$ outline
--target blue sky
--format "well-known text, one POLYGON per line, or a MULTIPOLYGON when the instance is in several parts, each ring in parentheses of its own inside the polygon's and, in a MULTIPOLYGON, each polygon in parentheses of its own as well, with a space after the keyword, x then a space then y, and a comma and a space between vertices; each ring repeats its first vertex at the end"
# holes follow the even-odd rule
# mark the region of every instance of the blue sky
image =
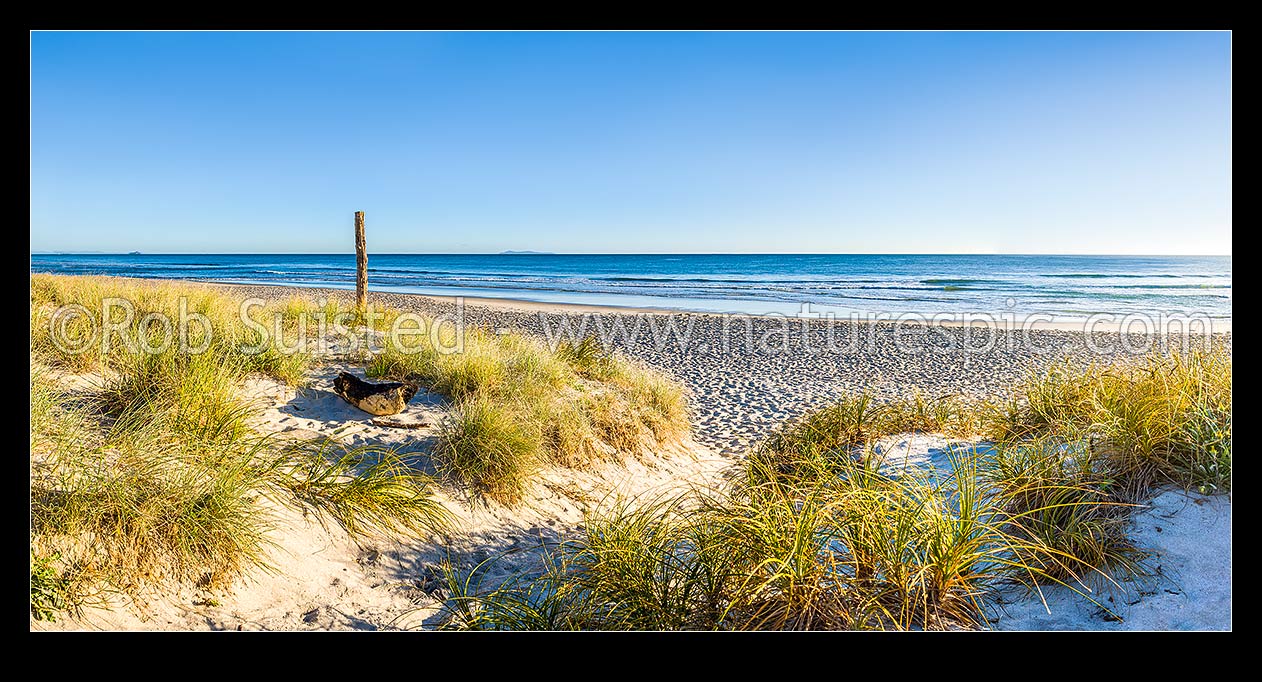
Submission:
POLYGON ((370 252, 495 252, 508 249, 567 252, 1198 253, 1231 253, 1230 34, 1213 33, 35 33, 31 37, 31 249, 169 252, 352 252, 352 213, 366 210, 370 252))

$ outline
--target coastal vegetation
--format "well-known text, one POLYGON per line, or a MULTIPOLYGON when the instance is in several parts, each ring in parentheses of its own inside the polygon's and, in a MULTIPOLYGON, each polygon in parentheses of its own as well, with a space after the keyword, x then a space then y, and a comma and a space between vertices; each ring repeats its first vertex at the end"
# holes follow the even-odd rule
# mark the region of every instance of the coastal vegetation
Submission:
POLYGON ((465 330, 463 352, 442 354, 429 336, 415 336, 412 341, 387 345, 367 367, 368 376, 417 381, 451 399, 451 417, 443 423, 434 455, 441 470, 490 498, 508 504, 519 499, 534 473, 542 466, 555 465, 579 468, 624 457, 643 455, 678 442, 688 431, 687 407, 682 387, 662 374, 605 351, 590 337, 578 343, 562 342, 554 352, 540 341, 519 334, 501 335, 475 328, 465 330))
MULTIPOLYGON (((252 373, 299 385, 315 361, 321 327, 338 317, 350 329, 370 319, 332 300, 320 305, 296 296, 250 309, 243 320, 240 301, 211 288, 111 278, 35 275, 31 284, 31 565, 33 613, 43 618, 118 594, 134 598, 167 580, 222 588, 253 567, 267 568, 267 552, 277 504, 338 523, 351 535, 412 535, 443 528, 448 516, 433 496, 435 483, 395 452, 378 448, 349 448, 331 441, 285 442, 250 427, 258 408, 242 397, 240 387, 252 373), (169 325, 161 321, 195 319, 195 324, 169 325)), ((384 351, 368 368, 371 375, 416 378, 451 401, 452 417, 442 426, 434 456, 442 473, 494 499, 511 502, 521 493, 531 472, 545 464, 576 466, 637 453, 678 440, 688 429, 683 391, 660 374, 585 346, 550 349, 520 335, 497 336, 476 329, 467 335, 464 353, 444 354, 425 336, 418 342, 432 345, 384 351)), ((388 327, 400 314, 387 310, 372 320, 374 327, 388 327)))
POLYGON ((1061 367, 1031 377, 1005 402, 913 398, 881 404, 866 394, 848 398, 788 423, 748 454, 737 477, 724 485, 646 501, 618 500, 588 515, 582 536, 561 543, 536 574, 490 586, 481 585, 478 568, 464 574, 450 567, 450 627, 465 629, 945 629, 984 627, 1004 590, 1018 584, 1038 595, 1049 586, 1064 586, 1108 611, 1102 595, 1125 590, 1149 571, 1145 551, 1127 539, 1129 518, 1154 487, 1171 484, 1210 493, 1230 490, 1231 414, 1231 360, 1228 352, 1152 355, 1138 365, 1061 367), (894 467, 874 445, 883 436, 910 431, 943 432, 970 439, 955 443, 939 469, 894 467))
MULTIPOLYGON (((1124 589, 1151 570, 1146 551, 1127 536, 1132 515, 1156 488, 1174 486, 1213 495, 1231 490, 1231 353, 1222 349, 1169 349, 1126 364, 1060 364, 1036 373, 993 400, 925 395, 910 387, 901 400, 858 393, 786 422, 747 452, 721 483, 646 498, 606 500, 588 512, 579 531, 509 577, 482 564, 448 563, 443 625, 460 629, 942 629, 985 627, 1007 591, 1066 587, 1107 610, 1103 595, 1124 589), (942 459, 929 466, 900 466, 881 439, 911 432, 949 436, 942 459)), ((690 414, 682 385, 588 338, 551 347, 526 334, 470 327, 459 337, 430 318, 417 322, 424 331, 346 357, 364 362, 367 376, 418 382, 447 401, 430 456, 440 480, 421 473, 410 453, 324 441, 282 440, 253 426, 257 409, 239 390, 250 375, 300 385, 319 364, 320 320, 338 319, 365 339, 383 340, 405 313, 395 309, 364 316, 338 300, 274 299, 242 318, 240 300, 208 287, 107 278, 34 275, 31 279, 31 616, 47 620, 89 605, 144 597, 173 582, 217 590, 268 564, 272 530, 286 508, 341 527, 353 537, 418 537, 454 529, 435 493, 445 483, 504 506, 517 504, 547 467, 587 468, 662 452, 687 440, 690 414), (171 333, 154 319, 205 319, 175 332, 196 354, 164 343, 171 333)))

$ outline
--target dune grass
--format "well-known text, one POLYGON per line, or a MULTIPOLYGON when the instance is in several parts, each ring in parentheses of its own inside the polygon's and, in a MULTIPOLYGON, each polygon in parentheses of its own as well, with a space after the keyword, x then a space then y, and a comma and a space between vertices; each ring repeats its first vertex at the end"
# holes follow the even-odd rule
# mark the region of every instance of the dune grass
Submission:
MULTIPOLYGON (((545 554, 543 567, 494 585, 482 585, 477 574, 449 567, 448 627, 474 629, 936 629, 985 627, 999 592, 1017 583, 1035 591, 1061 584, 1105 608, 1098 595, 1145 571, 1145 551, 1126 537, 1130 516, 1152 488, 1169 483, 1209 493, 1231 490, 1231 353, 1190 350, 1117 366, 1058 366, 1015 387, 1010 399, 987 402, 948 397, 879 402, 867 394, 850 397, 785 424, 749 454, 741 470, 721 485, 645 500, 615 500, 588 513, 582 533, 545 554), (910 431, 942 432, 968 440, 951 453, 946 472, 887 467, 872 445, 883 436, 910 431)), ((426 482, 390 452, 339 450, 329 444, 281 447, 251 436, 232 387, 250 371, 293 380, 304 361, 278 344, 248 358, 240 346, 255 339, 245 324, 200 359, 112 351, 86 357, 59 352, 37 330, 56 306, 115 295, 110 280, 32 277, 32 614, 44 618, 115 591, 133 594, 165 578, 222 585, 250 566, 265 565, 269 509, 260 499, 306 509, 355 533, 423 531, 442 523, 426 482), (48 379, 44 364, 62 371, 102 370, 108 381, 95 402, 74 399, 48 379)), ((530 338, 468 329, 461 353, 443 352, 454 339, 421 335, 374 357, 369 375, 419 381, 453 401, 434 455, 441 471, 493 499, 511 503, 523 495, 535 470, 548 465, 579 467, 669 443, 687 430, 686 402, 678 385, 586 340, 551 350, 530 338)), ((273 306, 284 328, 297 334, 301 302, 273 306)), ((134 293, 150 309, 169 309, 172 300, 138 286, 134 293)), ((228 315, 212 292, 197 305, 208 315, 228 315)))
POLYGON ((651 501, 616 502, 590 514, 580 537, 563 542, 549 557, 541 578, 510 581, 487 589, 452 569, 448 627, 462 629, 756 630, 879 629, 946 629, 982 627, 992 612, 993 596, 1007 585, 1068 585, 1088 598, 1089 592, 1075 576, 1112 580, 1087 557, 1019 531, 1029 514, 1009 511, 1003 497, 987 494, 973 454, 960 452, 947 480, 884 473, 870 461, 850 460, 830 482, 790 483, 769 470, 724 489, 706 490, 651 501), (1068 568, 1069 577, 1047 567, 1068 568))
MULTIPOLYGON (((300 380, 310 358, 291 338, 274 338, 256 349, 264 335, 240 320, 237 300, 196 286, 156 285, 109 278, 32 276, 31 427, 31 580, 33 617, 46 619, 93 604, 108 605, 117 597, 136 599, 169 582, 193 583, 209 589, 227 587, 250 569, 267 569, 271 534, 284 506, 339 525, 353 537, 380 534, 412 535, 444 527, 447 512, 433 498, 431 482, 389 451, 376 448, 347 448, 337 444, 280 442, 253 431, 248 423, 255 408, 242 399, 237 388, 247 375, 260 372, 291 383, 300 380), (138 343, 100 347, 101 318, 75 317, 82 338, 95 338, 98 343, 82 354, 55 345, 47 322, 60 306, 77 305, 94 312, 108 297, 130 300, 136 312, 122 331, 138 343), (141 320, 150 313, 178 314, 181 307, 211 319, 215 334, 189 339, 196 352, 163 347, 141 320), (54 376, 66 372, 96 372, 97 389, 68 394, 54 376)), ((296 333, 300 310, 294 302, 253 311, 252 319, 296 333)))
POLYGON ((466 629, 944 629, 986 627, 1000 592, 1020 584, 1035 592, 1062 585, 1107 611, 1106 595, 1148 572, 1147 553, 1126 536, 1131 516, 1152 486, 1171 483, 1212 493, 1230 490, 1230 354, 1192 350, 1119 366, 1057 367, 1018 386, 1011 401, 993 402, 920 398, 881 404, 865 394, 851 397, 787 423, 748 455, 740 472, 726 484, 650 500, 616 501, 590 512, 581 533, 547 554, 541 576, 486 586, 451 566, 448 628, 466 629), (950 452, 947 472, 887 467, 871 444, 883 436, 909 431, 945 432, 968 439, 950 452))
MULTIPOLYGON (((77 372, 119 372, 138 381, 180 382, 190 363, 205 357, 208 364, 225 367, 233 378, 255 371, 292 384, 300 381, 310 363, 311 352, 298 346, 293 300, 246 309, 243 317, 241 301, 214 289, 190 284, 149 282, 110 277, 74 277, 36 274, 31 276, 31 353, 49 367, 77 372), (54 330, 61 338, 81 342, 68 345, 55 343, 54 330), (172 321, 168 328, 162 319, 172 321)), ((307 303, 308 313, 314 312, 314 305, 307 303)))
POLYGON ((1067 443, 1058 438, 1034 437, 1014 443, 1000 443, 990 452, 979 472, 979 478, 993 490, 995 503, 1015 519, 1009 524, 1011 532, 1051 551, 1022 555, 1022 560, 1036 565, 1042 573, 1089 587, 1103 587, 1103 575, 1137 576, 1146 572, 1144 550, 1134 545, 1127 535, 1131 515, 1138 503, 1119 493, 1123 490, 1107 462, 1079 443, 1067 443), (1084 566, 1097 570, 1083 571, 1084 566))
POLYGON ((792 480, 798 484, 831 479, 837 475, 837 468, 849 466, 855 450, 889 435, 912 432, 942 433, 960 438, 978 435, 982 418, 980 404, 950 395, 930 399, 914 391, 907 399, 882 402, 866 393, 845 397, 782 425, 748 454, 745 474, 755 481, 772 474, 779 481, 792 480))
POLYGON ((1021 386, 1010 403, 991 406, 986 435, 1000 444, 1018 443, 1034 436, 1082 444, 1131 499, 1140 497, 1154 485, 1172 484, 1209 493, 1230 491, 1231 474, 1231 404, 1232 364, 1230 350, 1219 348, 1150 354, 1137 363, 1080 367, 1065 365, 1031 378, 1021 386))
POLYGON ((84 411, 75 411, 72 400, 38 378, 33 388, 32 473, 32 549, 45 575, 52 571, 58 580, 75 588, 63 591, 62 603, 71 609, 99 601, 110 592, 134 597, 169 580, 224 588, 249 569, 268 566, 269 533, 274 529, 279 506, 288 506, 337 523, 354 537, 381 534, 411 535, 443 527, 447 514, 433 498, 429 480, 401 463, 392 452, 374 448, 347 448, 331 443, 281 443, 238 429, 242 408, 222 414, 206 413, 192 432, 174 420, 122 418, 106 426, 84 411))
POLYGON ((605 351, 590 337, 577 344, 563 343, 554 351, 535 339, 517 333, 495 334, 477 328, 465 330, 461 352, 442 352, 453 345, 452 339, 427 334, 401 338, 399 344, 388 344, 367 367, 368 376, 417 381, 452 400, 452 416, 442 425, 435 457, 441 471, 488 498, 511 504, 521 498, 532 474, 544 466, 584 467, 603 460, 637 455, 679 440, 688 430, 687 404, 680 386, 659 373, 605 351))
MULTIPOLYGON (((312 359, 311 340, 368 319, 336 298, 319 305, 296 296, 249 309, 243 320, 239 300, 207 287, 112 278, 35 275, 31 279, 32 432, 32 610, 38 618, 123 596, 136 598, 169 580, 223 588, 252 568, 267 568, 270 537, 279 507, 293 507, 339 525, 352 534, 415 534, 441 527, 447 518, 427 479, 393 453, 372 448, 346 449, 331 443, 283 444, 251 431, 252 406, 240 399, 239 386, 255 372, 294 384, 301 381, 312 359), (97 387, 84 396, 65 393, 54 375, 86 374, 97 387), (188 325, 185 348, 176 329, 168 340, 165 327, 145 320, 157 316, 204 318, 188 325), (108 322, 117 325, 115 333, 103 334, 108 322), (84 314, 64 315, 68 305, 84 314)), ((441 471, 489 497, 508 502, 520 498, 532 472, 545 465, 586 466, 601 459, 634 454, 679 438, 687 429, 686 403, 679 387, 658 374, 584 344, 552 350, 526 336, 471 331, 461 353, 446 353, 455 330, 439 329, 446 336, 412 335, 413 345, 388 345, 368 369, 372 375, 417 379, 453 400, 453 415, 442 427, 435 458, 441 471)), ((388 329, 401 312, 376 310, 375 330, 388 329)))

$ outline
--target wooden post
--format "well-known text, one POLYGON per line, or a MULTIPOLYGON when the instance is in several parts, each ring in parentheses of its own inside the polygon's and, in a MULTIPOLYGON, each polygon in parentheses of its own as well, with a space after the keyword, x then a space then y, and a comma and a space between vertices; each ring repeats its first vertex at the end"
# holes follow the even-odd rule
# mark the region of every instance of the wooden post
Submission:
POLYGON ((357 261, 356 298, 358 310, 362 312, 366 309, 367 283, 367 261, 365 231, 364 212, 358 210, 355 214, 355 242, 357 261))

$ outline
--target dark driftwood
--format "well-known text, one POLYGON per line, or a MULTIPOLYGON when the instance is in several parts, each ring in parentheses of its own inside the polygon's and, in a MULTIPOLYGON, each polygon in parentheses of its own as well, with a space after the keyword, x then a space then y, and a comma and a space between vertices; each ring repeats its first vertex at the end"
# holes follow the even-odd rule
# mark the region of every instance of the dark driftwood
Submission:
POLYGON ((419 389, 417 384, 409 382, 370 383, 346 372, 341 372, 334 381, 335 392, 349 403, 366 412, 376 415, 385 415, 396 414, 406 409, 408 401, 415 396, 419 389))

